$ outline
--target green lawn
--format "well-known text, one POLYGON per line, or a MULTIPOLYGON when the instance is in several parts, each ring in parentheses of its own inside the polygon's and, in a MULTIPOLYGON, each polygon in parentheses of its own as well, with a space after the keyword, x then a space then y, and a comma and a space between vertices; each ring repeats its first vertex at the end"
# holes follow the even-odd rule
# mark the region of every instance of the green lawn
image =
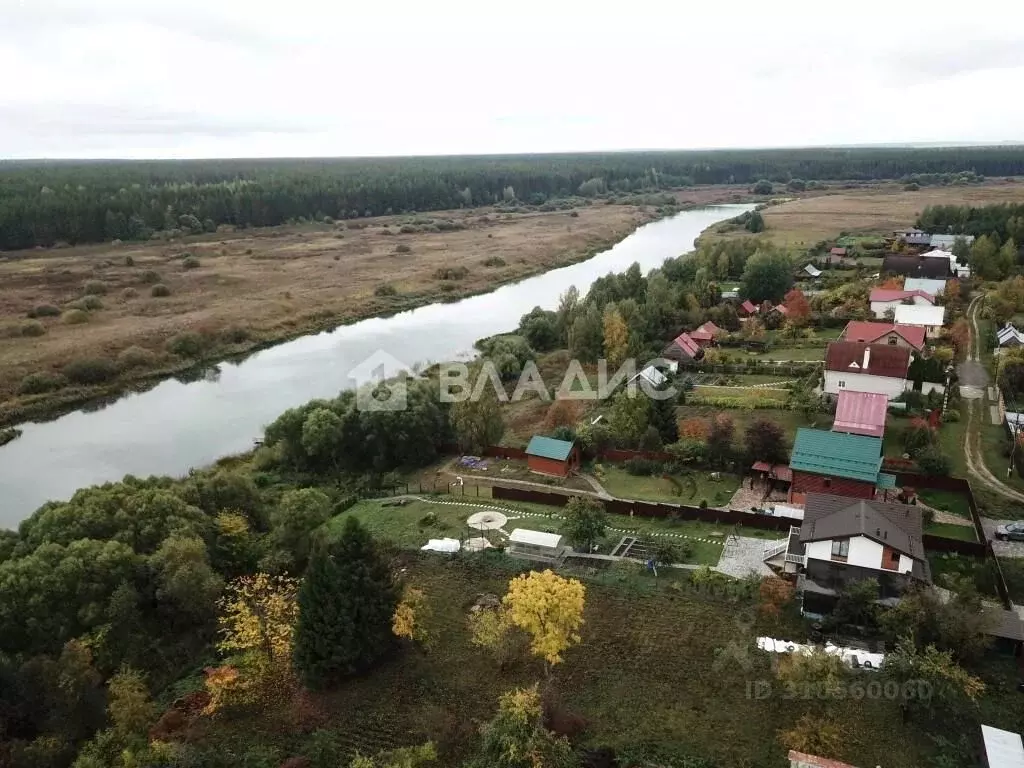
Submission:
POLYGON ((662 476, 634 476, 618 465, 604 463, 597 469, 601 483, 613 496, 629 499, 668 502, 698 506, 702 500, 712 507, 725 506, 740 485, 741 477, 722 473, 719 480, 712 480, 709 473, 697 471, 674 476, 681 488, 662 476))
POLYGON ((934 489, 917 489, 917 493, 920 499, 930 507, 950 513, 971 520, 969 500, 967 496, 959 493, 934 489))
POLYGON ((973 542, 978 541, 973 526, 939 523, 930 523, 924 527, 924 533, 936 536, 947 538, 973 542))
POLYGON ((1008 475, 1009 459, 1004 453, 1009 447, 1011 443, 1006 431, 1002 425, 992 425, 988 417, 989 413, 987 407, 975 414, 976 418, 983 416, 984 420, 980 435, 980 446, 986 466, 995 477, 1011 487, 1024 491, 1024 481, 1015 470, 1008 475))
MULTIPOLYGON (((965 578, 972 582, 981 594, 991 598, 998 598, 998 594, 994 572, 994 566, 986 559, 963 556, 953 553, 926 553, 931 568, 933 581, 937 585, 944 586, 946 576, 953 576, 965 578)), ((1000 563, 1006 563, 1005 559, 1000 563)))
POLYGON ((776 346, 767 352, 761 353, 746 353, 742 358, 748 358, 766 360, 818 361, 824 361, 826 343, 823 342, 821 346, 807 347, 794 347, 776 346))

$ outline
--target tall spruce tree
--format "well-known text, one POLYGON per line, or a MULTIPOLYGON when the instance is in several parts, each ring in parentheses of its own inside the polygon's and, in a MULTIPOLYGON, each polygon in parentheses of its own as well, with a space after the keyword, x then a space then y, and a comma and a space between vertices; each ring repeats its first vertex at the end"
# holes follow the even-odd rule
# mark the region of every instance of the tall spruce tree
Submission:
POLYGON ((371 666, 391 649, 395 640, 391 628, 393 615, 399 600, 399 592, 370 534, 354 517, 348 517, 339 540, 318 549, 312 557, 298 595, 299 615, 295 636, 295 666, 304 683, 314 689, 330 686, 342 678, 371 666))

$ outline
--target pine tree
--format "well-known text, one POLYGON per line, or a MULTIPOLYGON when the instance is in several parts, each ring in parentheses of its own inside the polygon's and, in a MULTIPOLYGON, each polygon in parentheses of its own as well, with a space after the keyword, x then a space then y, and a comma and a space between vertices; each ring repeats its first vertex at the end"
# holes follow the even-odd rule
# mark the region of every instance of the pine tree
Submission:
POLYGON ((299 617, 295 635, 295 665, 304 683, 311 688, 323 688, 372 665, 391 649, 395 641, 392 631, 392 619, 399 600, 398 590, 369 533, 354 517, 349 517, 338 540, 319 549, 313 556, 299 592, 299 617))

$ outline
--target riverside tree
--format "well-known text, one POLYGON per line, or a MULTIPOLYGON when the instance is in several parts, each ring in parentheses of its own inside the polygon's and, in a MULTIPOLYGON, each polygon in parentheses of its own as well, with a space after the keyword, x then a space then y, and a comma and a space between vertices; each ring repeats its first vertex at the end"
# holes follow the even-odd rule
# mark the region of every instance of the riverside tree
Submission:
POLYGON ((295 664, 302 680, 309 688, 322 688, 335 683, 344 677, 370 667, 392 648, 395 640, 392 630, 393 619, 398 603, 398 592, 390 573, 367 530, 352 516, 346 518, 341 534, 336 541, 322 546, 313 554, 298 596, 298 620, 295 633, 295 664))

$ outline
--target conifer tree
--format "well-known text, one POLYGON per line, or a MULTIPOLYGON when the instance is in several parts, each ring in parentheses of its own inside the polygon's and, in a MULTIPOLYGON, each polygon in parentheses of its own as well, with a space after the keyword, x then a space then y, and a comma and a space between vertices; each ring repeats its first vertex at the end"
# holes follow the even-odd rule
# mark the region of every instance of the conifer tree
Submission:
POLYGON ((299 591, 299 617, 295 635, 295 666, 302 680, 309 688, 324 688, 349 675, 370 667, 393 647, 392 619, 399 599, 399 592, 369 533, 354 517, 348 517, 339 540, 320 548, 314 553, 299 591))

